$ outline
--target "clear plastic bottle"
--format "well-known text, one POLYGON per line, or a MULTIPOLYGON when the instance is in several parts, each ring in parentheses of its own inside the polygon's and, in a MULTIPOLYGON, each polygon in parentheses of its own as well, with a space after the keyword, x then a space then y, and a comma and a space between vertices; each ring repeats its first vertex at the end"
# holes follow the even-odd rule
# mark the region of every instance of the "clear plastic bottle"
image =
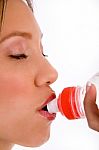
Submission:
MULTIPOLYGON (((82 87, 78 86, 74 86, 72 87, 68 87, 63 89, 63 90, 59 95, 57 99, 55 99, 48 104, 47 107, 49 112, 51 113, 62 112, 60 113, 66 117, 66 118, 71 119, 85 118, 84 108, 83 105, 83 101, 85 96, 86 90, 86 86, 82 87)), ((95 85, 96 89, 96 102, 98 106, 99 96, 99 73, 95 74, 89 81, 89 83, 91 83, 95 85)))

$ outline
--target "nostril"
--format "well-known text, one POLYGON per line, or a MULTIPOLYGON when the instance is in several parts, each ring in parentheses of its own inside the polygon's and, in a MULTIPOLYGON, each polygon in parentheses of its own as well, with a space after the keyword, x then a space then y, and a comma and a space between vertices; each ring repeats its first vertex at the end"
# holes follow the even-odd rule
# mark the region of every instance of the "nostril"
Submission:
POLYGON ((49 84, 52 82, 48 81, 45 83, 49 84))

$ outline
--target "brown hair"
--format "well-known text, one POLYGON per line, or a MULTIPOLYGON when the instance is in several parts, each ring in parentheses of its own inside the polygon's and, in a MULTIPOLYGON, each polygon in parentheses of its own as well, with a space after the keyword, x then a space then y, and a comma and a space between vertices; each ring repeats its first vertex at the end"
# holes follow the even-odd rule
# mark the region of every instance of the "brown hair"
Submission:
MULTIPOLYGON (((1 34, 1 29, 3 24, 5 11, 7 3, 8 0, 0 0, 0 32, 1 34)), ((32 2, 32 0, 26 0, 27 3, 31 10, 33 11, 32 2)))

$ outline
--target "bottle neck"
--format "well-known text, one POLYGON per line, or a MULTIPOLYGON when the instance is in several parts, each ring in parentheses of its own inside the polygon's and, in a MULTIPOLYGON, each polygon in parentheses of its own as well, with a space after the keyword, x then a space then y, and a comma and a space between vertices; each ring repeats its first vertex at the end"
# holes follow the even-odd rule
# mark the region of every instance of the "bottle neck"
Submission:
POLYGON ((74 110, 75 119, 76 118, 84 118, 85 116, 84 107, 83 103, 86 91, 85 87, 83 87, 77 86, 75 89, 75 96, 74 100, 75 106, 77 108, 74 109, 74 105, 72 106, 72 110, 73 108, 74 110), (75 110, 78 114, 76 116, 75 112, 75 110))

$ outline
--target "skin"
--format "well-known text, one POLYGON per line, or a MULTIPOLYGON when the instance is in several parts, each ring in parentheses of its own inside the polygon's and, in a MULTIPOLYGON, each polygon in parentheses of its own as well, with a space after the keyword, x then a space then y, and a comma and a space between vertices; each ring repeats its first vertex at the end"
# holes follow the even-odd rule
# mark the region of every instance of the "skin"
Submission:
POLYGON ((88 86, 87 84, 87 92, 85 96, 84 102, 84 106, 86 117, 88 122, 88 126, 92 129, 99 132, 99 111, 98 107, 96 103, 96 89, 94 85, 92 83, 91 86, 88 86))
POLYGON ((8 0, 5 16, 4 24, 2 30, 0 38, 0 96, 0 149, 4 150, 8 150, 12 148, 13 143, 26 146, 34 147, 39 146, 47 141, 50 135, 50 126, 52 122, 47 119, 48 118, 41 116, 38 110, 41 106, 53 92, 50 86, 57 78, 57 73, 55 69, 51 65, 43 55, 43 48, 41 42, 41 32, 39 27, 32 12, 28 6, 21 0, 8 0), (10 37, 5 40, 5 36, 15 31, 29 33, 32 34, 24 37, 19 35, 10 37), (22 54, 27 54, 28 58, 19 58, 21 59, 12 58, 11 55, 22 54))
MULTIPOLYGON (((4 23, 1 34, 0 39, 0 98, 0 149, 5 150, 10 150, 14 143, 26 146, 34 147, 39 146, 48 140, 50 133, 50 128, 51 122, 39 114, 38 110, 40 107, 53 92, 50 86, 57 78, 57 73, 55 69, 51 65, 43 55, 43 48, 41 44, 41 32, 39 27, 32 12, 22 0, 8 0, 7 8, 6 10, 4 23), (7 35, 15 31, 18 31, 27 33, 31 33, 31 36, 27 36, 23 37, 19 36, 13 36, 7 39, 3 38, 7 35), (10 57, 10 55, 21 54, 19 53, 24 53, 29 57, 25 58, 17 59, 10 57)), ((85 97, 84 104, 86 116, 88 121, 89 127, 99 132, 99 111, 95 102, 96 98, 96 94, 95 87, 92 85, 89 89, 85 97)))

